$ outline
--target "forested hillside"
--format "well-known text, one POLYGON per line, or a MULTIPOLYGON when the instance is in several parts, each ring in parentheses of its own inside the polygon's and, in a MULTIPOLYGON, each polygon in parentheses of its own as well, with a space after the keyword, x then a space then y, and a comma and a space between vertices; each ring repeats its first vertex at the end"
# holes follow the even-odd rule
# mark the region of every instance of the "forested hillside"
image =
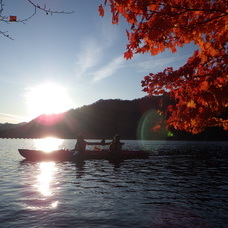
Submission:
POLYGON ((102 138, 111 139, 116 133, 120 134, 122 139, 151 139, 162 140, 166 139, 181 140, 226 140, 228 137, 228 133, 220 129, 213 128, 197 135, 192 135, 189 133, 178 131, 171 129, 167 131, 162 127, 160 131, 153 131, 152 129, 158 121, 165 118, 157 114, 157 110, 160 101, 160 97, 145 97, 140 99, 136 99, 131 101, 127 100, 100 100, 93 104, 84 106, 76 109, 72 109, 64 113, 48 115, 42 115, 22 126, 11 129, 0 131, 0 137, 5 138, 40 138, 50 136, 62 138, 76 138, 77 133, 83 134, 85 138, 98 139, 102 138))

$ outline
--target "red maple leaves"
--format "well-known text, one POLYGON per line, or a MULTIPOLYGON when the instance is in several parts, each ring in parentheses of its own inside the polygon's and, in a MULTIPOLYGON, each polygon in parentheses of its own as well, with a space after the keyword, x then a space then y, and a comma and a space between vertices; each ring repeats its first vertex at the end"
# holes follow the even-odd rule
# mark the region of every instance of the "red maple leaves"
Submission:
MULTIPOLYGON (((223 115, 228 106, 228 69, 227 65, 228 49, 228 44, 227 40, 228 34, 228 14, 226 1, 220 0, 211 1, 209 0, 187 0, 183 1, 177 0, 157 1, 145 0, 140 1, 134 0, 105 0, 104 5, 109 2, 113 19, 113 23, 118 23, 120 16, 124 17, 131 27, 127 34, 128 39, 127 50, 124 54, 125 59, 131 59, 134 54, 148 52, 152 55, 156 55, 168 49, 172 52, 177 52, 177 47, 181 47, 186 43, 194 42, 199 48, 188 60, 186 64, 177 70, 171 68, 167 68, 162 72, 155 74, 150 73, 142 82, 143 91, 147 92, 150 95, 156 95, 169 94, 172 99, 175 100, 175 105, 169 106, 166 112, 168 125, 180 130, 184 130, 194 133, 198 133, 202 131, 207 127, 220 126, 228 131, 228 123, 227 116, 223 115)), ((100 16, 104 15, 103 5, 99 6, 100 16)))

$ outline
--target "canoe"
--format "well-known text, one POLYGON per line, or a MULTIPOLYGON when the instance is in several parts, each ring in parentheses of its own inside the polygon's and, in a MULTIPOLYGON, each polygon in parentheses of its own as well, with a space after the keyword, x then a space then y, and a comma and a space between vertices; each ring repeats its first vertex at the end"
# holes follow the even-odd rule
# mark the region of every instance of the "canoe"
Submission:
POLYGON ((136 159, 143 159, 148 158, 149 154, 149 152, 140 150, 141 151, 137 151, 123 150, 120 152, 112 152, 109 150, 87 150, 82 153, 77 152, 73 152, 70 150, 57 150, 49 152, 47 152, 40 150, 18 149, 19 153, 27 160, 36 161, 76 161, 82 159, 80 160, 98 159, 115 160, 136 159))

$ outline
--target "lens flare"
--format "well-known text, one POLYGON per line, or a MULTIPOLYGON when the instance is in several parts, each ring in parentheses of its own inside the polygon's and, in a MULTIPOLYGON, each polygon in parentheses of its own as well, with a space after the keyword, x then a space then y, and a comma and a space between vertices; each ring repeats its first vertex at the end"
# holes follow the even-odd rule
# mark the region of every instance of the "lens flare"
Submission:
POLYGON ((160 126, 157 131, 155 131, 156 127, 155 126, 159 123, 164 123, 165 118, 159 114, 158 115, 157 111, 152 109, 148 111, 142 116, 138 125, 137 132, 137 139, 140 140, 165 140, 167 137, 167 133, 165 130, 164 126, 160 126))

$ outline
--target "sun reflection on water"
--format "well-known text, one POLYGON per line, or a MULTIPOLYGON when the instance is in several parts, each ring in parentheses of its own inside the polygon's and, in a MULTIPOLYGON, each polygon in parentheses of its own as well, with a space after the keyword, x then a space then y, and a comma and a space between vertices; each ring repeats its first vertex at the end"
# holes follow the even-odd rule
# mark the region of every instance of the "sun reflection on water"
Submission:
POLYGON ((52 195, 52 191, 50 187, 51 182, 53 179, 53 174, 56 169, 55 164, 54 162, 43 162, 39 164, 40 168, 40 175, 38 175, 38 182, 37 187, 40 193, 45 196, 50 196, 52 195))
POLYGON ((46 152, 50 152, 54 150, 58 150, 61 145, 62 145, 63 141, 63 139, 56 138, 52 137, 48 137, 46 138, 38 139, 34 140, 34 145, 36 149, 41 150, 46 152))
POLYGON ((39 164, 39 168, 40 172, 38 176, 37 177, 36 183, 34 186, 39 194, 40 195, 41 193, 41 196, 38 197, 38 206, 31 206, 28 208, 35 209, 41 209, 48 208, 53 209, 58 207, 59 201, 55 200, 53 200, 54 193, 54 189, 52 185, 54 181, 54 177, 56 170, 57 172, 56 164, 53 162, 42 162, 39 164))
MULTIPOLYGON (((33 186, 33 192, 35 187, 36 197, 32 199, 29 199, 26 208, 33 210, 55 209, 59 206, 59 202, 56 198, 55 193, 55 187, 52 187, 56 184, 55 182, 56 178, 55 177, 57 169, 56 163, 54 162, 42 162, 38 163, 38 173, 36 177, 35 178, 35 184, 31 185, 33 186)), ((51 137, 46 137, 48 138, 36 139, 32 140, 32 144, 33 149, 40 150, 47 152, 49 152, 60 149, 62 145, 64 140, 62 139, 55 138, 51 137)))

